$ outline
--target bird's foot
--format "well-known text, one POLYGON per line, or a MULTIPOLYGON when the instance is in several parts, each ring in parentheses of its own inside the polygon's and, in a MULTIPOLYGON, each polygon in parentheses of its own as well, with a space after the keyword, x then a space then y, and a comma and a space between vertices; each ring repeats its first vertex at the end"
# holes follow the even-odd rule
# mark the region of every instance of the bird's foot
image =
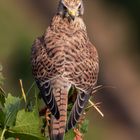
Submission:
POLYGON ((74 140, 83 140, 83 137, 80 131, 76 128, 74 130, 75 136, 74 140))

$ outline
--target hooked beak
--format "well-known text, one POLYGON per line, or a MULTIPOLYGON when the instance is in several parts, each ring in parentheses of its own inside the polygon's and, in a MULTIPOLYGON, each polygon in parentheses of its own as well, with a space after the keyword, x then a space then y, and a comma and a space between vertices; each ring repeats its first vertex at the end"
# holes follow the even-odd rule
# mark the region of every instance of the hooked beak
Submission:
POLYGON ((77 10, 68 10, 68 13, 70 17, 74 20, 77 15, 77 10))

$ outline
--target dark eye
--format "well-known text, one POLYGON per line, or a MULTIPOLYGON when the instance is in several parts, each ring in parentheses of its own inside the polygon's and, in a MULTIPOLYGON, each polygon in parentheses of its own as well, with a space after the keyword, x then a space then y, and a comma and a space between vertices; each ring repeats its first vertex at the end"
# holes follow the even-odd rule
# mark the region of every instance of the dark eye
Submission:
POLYGON ((79 9, 81 9, 81 3, 78 8, 79 9))
POLYGON ((63 4, 63 8, 66 12, 67 8, 65 5, 64 6, 63 4))

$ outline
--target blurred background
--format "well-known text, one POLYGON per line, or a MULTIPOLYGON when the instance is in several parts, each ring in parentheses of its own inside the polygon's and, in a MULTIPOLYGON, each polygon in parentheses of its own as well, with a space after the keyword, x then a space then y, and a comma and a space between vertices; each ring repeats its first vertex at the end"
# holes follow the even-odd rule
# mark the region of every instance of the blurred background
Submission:
MULTIPOLYGON (((93 108, 88 114, 90 122, 89 130, 84 140, 140 140, 140 1, 138 0, 84 0, 85 10, 84 20, 87 26, 87 30, 91 41, 94 43, 98 50, 100 57, 100 67, 99 84, 106 85, 111 85, 116 87, 116 89, 106 88, 94 95, 93 102, 102 102, 101 109, 106 117, 102 118, 93 108)), ((31 73, 30 56, 30 52, 32 43, 35 38, 43 34, 46 28, 49 24, 52 17, 56 11, 58 0, 7 0, 0 0, 0 62, 3 66, 3 73, 5 77, 5 90, 14 94, 21 94, 19 84, 19 78, 23 79, 25 90, 27 90, 33 82, 33 78, 31 73)))

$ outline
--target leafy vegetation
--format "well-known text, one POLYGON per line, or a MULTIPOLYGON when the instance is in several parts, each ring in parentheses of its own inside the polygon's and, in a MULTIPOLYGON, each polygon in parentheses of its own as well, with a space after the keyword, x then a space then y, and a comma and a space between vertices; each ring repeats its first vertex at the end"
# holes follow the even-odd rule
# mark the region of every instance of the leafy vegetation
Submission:
MULTIPOLYGON (((26 101, 26 97, 28 93, 29 95, 30 89, 28 91, 26 95, 25 94, 22 83, 21 81, 21 88, 22 92, 21 97, 16 97, 9 93, 8 94, 3 90, 2 86, 4 78, 3 77, 2 72, 2 68, 1 66, 0 77, 0 124, 0 140, 24 140, 28 139, 33 140, 43 140, 47 139, 48 135, 48 133, 46 129, 47 128, 46 121, 44 115, 43 117, 39 115, 39 104, 40 102, 37 94, 35 92, 35 98, 32 98, 32 101, 28 101, 28 97, 26 101), (29 102, 33 102, 34 104, 32 105, 28 105, 32 103, 29 102), (23 104, 24 101, 25 107, 23 104)), ((70 130, 67 134, 66 132, 65 139, 68 140, 82 140, 82 135, 86 133, 87 131, 88 125, 88 121, 86 120, 84 121, 82 121, 82 122, 79 133, 81 134, 81 137, 80 138, 76 136, 76 134, 74 130, 70 130)), ((70 110, 72 108, 72 104, 70 101, 68 110, 70 110)), ((30 87, 33 88, 33 85, 30 87)), ((70 96, 72 95, 70 92, 70 96)), ((79 123, 78 126, 79 128, 79 123)))

